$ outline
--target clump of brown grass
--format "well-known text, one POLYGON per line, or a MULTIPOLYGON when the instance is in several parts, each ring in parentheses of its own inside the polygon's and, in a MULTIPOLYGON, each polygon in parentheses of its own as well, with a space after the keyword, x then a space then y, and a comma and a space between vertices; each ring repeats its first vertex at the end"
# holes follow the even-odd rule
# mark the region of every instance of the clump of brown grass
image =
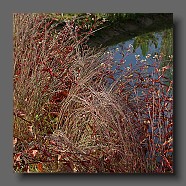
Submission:
MULTIPOLYGON (((62 104, 61 109, 60 126, 60 130, 71 142, 74 148, 78 149, 86 155, 86 160, 90 160, 88 165, 80 167, 78 171, 81 172, 122 172, 128 173, 137 172, 144 172, 146 171, 144 155, 141 147, 137 140, 136 135, 135 126, 130 122, 128 113, 125 112, 128 106, 125 102, 121 102, 121 100, 115 92, 111 91, 104 86, 104 77, 103 79, 104 72, 100 73, 103 69, 102 65, 100 65, 100 61, 95 58, 96 60, 90 62, 81 70, 86 73, 80 76, 76 86, 71 89, 67 97, 62 104)), ((80 153, 76 159, 81 159, 82 154, 80 153)))

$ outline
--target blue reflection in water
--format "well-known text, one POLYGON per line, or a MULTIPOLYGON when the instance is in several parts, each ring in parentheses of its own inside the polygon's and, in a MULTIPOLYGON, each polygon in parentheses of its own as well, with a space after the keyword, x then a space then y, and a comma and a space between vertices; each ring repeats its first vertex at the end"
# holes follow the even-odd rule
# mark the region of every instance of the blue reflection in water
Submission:
MULTIPOLYGON (((122 70, 124 70, 124 67, 129 67, 132 63, 132 66, 136 65, 137 62, 144 62, 148 64, 152 64, 152 63, 155 59, 153 58, 155 54, 159 54, 161 49, 162 37, 161 33, 154 33, 157 43, 157 45, 153 44, 153 40, 149 39, 148 48, 148 50, 145 56, 143 54, 142 48, 139 46, 134 50, 132 46, 133 46, 135 39, 135 38, 132 39, 118 44, 110 47, 108 47, 108 51, 113 55, 115 63, 112 68, 112 70, 117 70, 117 66, 120 65, 122 70), (147 59, 146 56, 146 55, 151 54, 151 57, 147 59), (139 60, 136 60, 136 56, 138 55, 140 56, 139 60), (125 63, 123 65, 121 62, 123 58, 125 61, 125 63)), ((150 68, 149 71, 147 72, 150 72, 150 68)))

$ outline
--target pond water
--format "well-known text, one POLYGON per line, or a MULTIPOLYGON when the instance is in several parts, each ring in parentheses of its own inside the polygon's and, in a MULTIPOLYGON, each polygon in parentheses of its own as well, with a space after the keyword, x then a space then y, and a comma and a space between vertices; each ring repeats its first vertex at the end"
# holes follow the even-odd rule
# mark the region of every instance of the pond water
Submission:
MULTIPOLYGON (((160 67, 161 67, 165 66, 169 64, 169 65, 174 66, 173 65, 171 61, 171 57, 173 57, 173 29, 168 29, 158 32, 152 32, 132 38, 131 40, 125 41, 113 46, 109 46, 107 49, 107 53, 109 53, 113 54, 114 59, 115 63, 112 67, 112 70, 117 70, 117 66, 121 64, 121 69, 123 69, 130 66, 130 65, 134 65, 138 62, 144 62, 148 64, 150 64, 155 60, 157 60, 159 55, 164 56, 162 57, 160 67)), ((173 67, 171 67, 170 71, 166 74, 171 80, 173 77, 173 67)))

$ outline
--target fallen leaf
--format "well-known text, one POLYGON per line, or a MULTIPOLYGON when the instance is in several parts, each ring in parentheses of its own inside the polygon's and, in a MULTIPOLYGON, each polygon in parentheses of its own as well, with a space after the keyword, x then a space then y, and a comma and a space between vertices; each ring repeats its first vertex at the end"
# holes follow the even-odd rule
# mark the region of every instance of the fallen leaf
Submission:
POLYGON ((37 164, 37 168, 39 172, 43 172, 43 166, 41 162, 37 164))

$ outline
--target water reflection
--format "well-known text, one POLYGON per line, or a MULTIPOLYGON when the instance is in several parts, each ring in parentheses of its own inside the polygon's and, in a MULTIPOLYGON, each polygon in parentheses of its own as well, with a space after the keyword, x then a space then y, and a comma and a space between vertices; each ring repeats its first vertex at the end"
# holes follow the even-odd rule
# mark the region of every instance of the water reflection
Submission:
POLYGON ((112 70, 117 70, 117 66, 120 65, 122 70, 123 68, 131 65, 135 65, 137 63, 142 62, 147 64, 151 64, 154 60, 156 60, 160 61, 160 68, 162 68, 168 65, 171 67, 167 72, 166 75, 171 81, 173 77, 173 29, 168 29, 160 32, 153 32, 138 36, 132 39, 118 44, 110 47, 109 46, 108 51, 114 55, 114 57, 115 65, 113 65, 112 70))

